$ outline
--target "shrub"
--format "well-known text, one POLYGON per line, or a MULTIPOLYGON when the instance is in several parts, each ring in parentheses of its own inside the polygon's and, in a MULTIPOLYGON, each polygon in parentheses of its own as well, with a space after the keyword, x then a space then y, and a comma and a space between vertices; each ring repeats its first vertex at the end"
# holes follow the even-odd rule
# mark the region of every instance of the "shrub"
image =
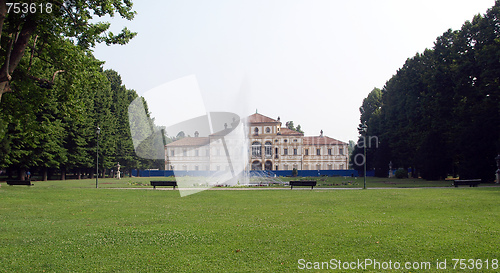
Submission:
POLYGON ((399 170, 396 170, 395 174, 396 178, 400 179, 405 178, 409 177, 408 176, 407 171, 405 169, 401 168, 397 169, 399 170))
POLYGON ((293 168, 292 173, 292 177, 297 177, 298 173, 297 169, 295 168, 293 168))

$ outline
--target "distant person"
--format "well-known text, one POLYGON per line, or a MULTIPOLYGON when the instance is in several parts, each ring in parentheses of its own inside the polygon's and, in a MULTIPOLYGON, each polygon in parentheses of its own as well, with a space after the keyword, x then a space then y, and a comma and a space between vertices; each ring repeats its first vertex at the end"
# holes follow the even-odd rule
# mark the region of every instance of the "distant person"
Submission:
POLYGON ((31 174, 30 171, 27 171, 26 176, 28 180, 31 178, 31 174))

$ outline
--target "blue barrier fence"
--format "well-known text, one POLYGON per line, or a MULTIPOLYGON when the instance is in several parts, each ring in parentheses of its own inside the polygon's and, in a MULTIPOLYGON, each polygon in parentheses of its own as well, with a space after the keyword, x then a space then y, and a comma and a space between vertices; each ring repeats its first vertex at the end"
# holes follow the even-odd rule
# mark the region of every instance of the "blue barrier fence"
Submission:
MULTIPOLYGON (((216 173, 216 171, 175 171, 167 170, 132 170, 132 176, 149 177, 165 177, 177 175, 178 176, 210 176, 216 173)), ((308 177, 331 176, 358 177, 358 171, 354 170, 298 170, 298 177, 308 177)), ((285 177, 288 176, 292 176, 292 170, 280 170, 278 171, 249 171, 249 176, 281 176, 285 177)), ((367 176, 374 176, 374 171, 367 171, 367 176)))

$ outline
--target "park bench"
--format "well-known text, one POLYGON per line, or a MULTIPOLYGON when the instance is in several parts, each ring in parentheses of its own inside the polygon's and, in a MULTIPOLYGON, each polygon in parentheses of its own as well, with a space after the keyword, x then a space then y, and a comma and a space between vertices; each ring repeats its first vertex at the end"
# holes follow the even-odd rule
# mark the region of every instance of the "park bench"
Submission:
POLYGON ((31 180, 8 180, 6 181, 8 185, 12 186, 13 185, 23 185, 32 186, 31 180))
POLYGON ((290 181, 290 184, 292 190, 294 186, 310 186, 312 190, 315 185, 316 187, 316 181, 312 180, 301 180, 297 181, 290 181))
POLYGON ((173 186, 174 191, 176 186, 177 186, 177 182, 175 181, 150 181, 151 186, 153 186, 155 190, 156 186, 173 186))
POLYGON ((469 185, 469 187, 476 187, 480 184, 481 180, 482 179, 473 179, 469 180, 454 180, 453 184, 456 188, 457 187, 460 185, 469 185))

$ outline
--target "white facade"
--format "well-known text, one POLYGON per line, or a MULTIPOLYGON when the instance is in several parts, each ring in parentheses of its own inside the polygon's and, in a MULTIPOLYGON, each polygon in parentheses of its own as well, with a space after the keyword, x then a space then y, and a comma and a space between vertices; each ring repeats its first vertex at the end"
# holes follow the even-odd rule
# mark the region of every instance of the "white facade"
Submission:
MULTIPOLYGON (((281 126, 281 122, 257 113, 247 118, 247 126, 249 141, 246 148, 244 144, 240 144, 241 150, 232 151, 231 158, 248 158, 248 164, 246 170, 302 170, 346 170, 348 166, 348 152, 347 143, 325 136, 321 132, 320 136, 304 136, 303 134, 281 126)), ((165 145, 165 170, 208 171, 224 171, 232 167, 226 154, 228 146, 238 147, 235 143, 231 143, 232 139, 217 137, 224 134, 215 134, 205 137, 187 137, 169 144, 165 145)))

